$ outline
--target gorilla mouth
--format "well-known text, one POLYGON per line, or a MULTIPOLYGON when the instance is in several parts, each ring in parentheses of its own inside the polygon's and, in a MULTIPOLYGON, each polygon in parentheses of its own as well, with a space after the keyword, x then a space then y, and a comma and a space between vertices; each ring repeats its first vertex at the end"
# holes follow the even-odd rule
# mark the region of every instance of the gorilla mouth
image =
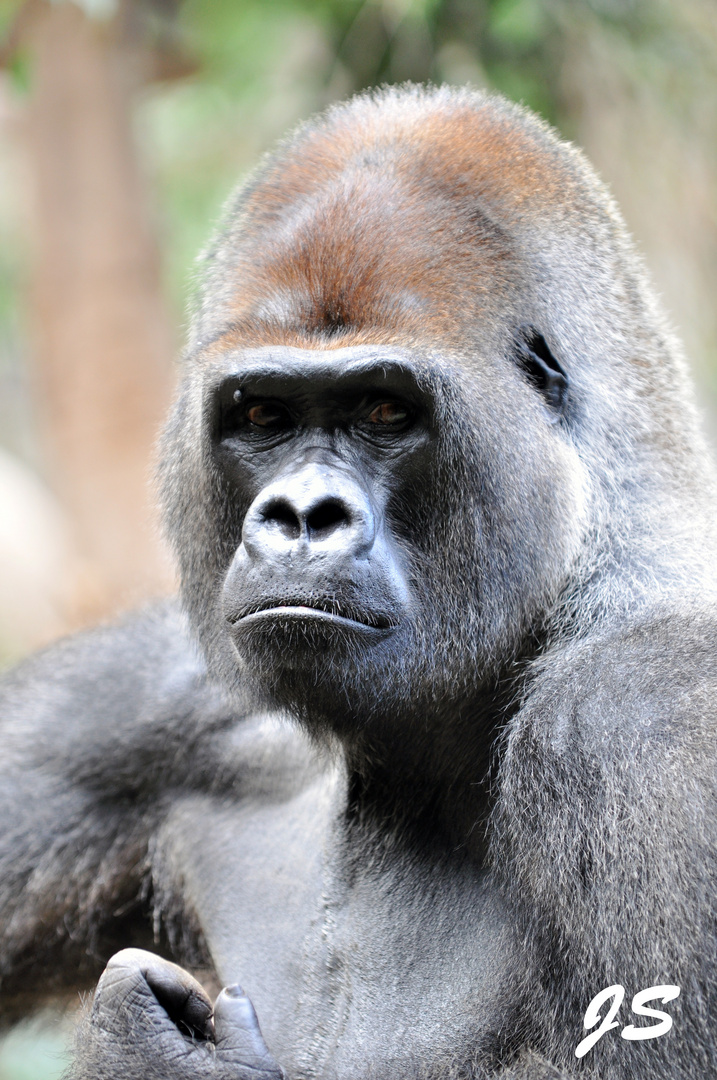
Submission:
POLYGON ((263 623, 281 621, 289 623, 303 623, 349 630, 370 631, 385 634, 397 629, 398 621, 385 613, 360 610, 349 605, 338 603, 334 600, 311 599, 300 603, 292 600, 277 600, 273 599, 250 606, 228 620, 234 628, 257 626, 263 623))

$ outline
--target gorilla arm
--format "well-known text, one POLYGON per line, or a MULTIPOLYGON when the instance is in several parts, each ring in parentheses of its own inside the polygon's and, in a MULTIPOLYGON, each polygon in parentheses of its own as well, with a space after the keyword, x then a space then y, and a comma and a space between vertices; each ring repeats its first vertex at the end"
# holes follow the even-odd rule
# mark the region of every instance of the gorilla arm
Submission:
POLYGON ((77 636, 25 662, 0 686, 0 728, 3 744, 0 785, 0 934, 2 963, 3 1017, 9 1020, 42 1004, 43 996, 96 981, 106 956, 128 942, 151 944, 151 923, 141 918, 149 871, 148 847, 154 830, 163 816, 171 790, 231 783, 233 778, 219 775, 213 739, 238 719, 205 678, 203 666, 188 642, 183 621, 177 610, 167 604, 131 618, 120 624, 77 636))
POLYGON ((710 1075, 715 1071, 715 1047, 708 1020, 717 1007, 713 974, 717 963, 713 899, 717 877, 715 779, 717 772, 714 709, 717 686, 714 615, 683 602, 680 609, 575 642, 539 661, 536 675, 524 706, 508 725, 501 751, 500 791, 493 819, 493 861, 536 964, 534 1018, 544 1036, 537 1041, 551 1059, 568 1063, 581 1036, 580 1021, 592 997, 605 987, 622 983, 626 994, 617 1029, 604 1034, 586 1059, 599 1075, 668 1077, 710 1075), (619 1029, 634 1020, 628 1005, 637 991, 664 984, 678 985, 682 994, 668 1009, 674 1020, 672 1032, 656 1040, 624 1041, 619 1029))

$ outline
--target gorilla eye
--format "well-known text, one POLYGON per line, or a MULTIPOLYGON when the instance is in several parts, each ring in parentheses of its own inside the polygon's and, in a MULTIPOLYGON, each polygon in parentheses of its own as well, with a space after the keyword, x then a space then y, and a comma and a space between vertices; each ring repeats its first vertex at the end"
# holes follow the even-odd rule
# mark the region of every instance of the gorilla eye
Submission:
POLYGON ((376 425, 394 425, 396 426, 404 424, 409 420, 409 413, 407 409, 396 401, 387 401, 379 404, 374 407, 367 418, 367 422, 376 425))
POLYGON ((291 419, 287 410, 272 402, 263 402, 248 407, 245 414, 246 418, 250 424, 258 427, 276 429, 290 427, 291 419))
POLYGON ((518 362, 528 379, 542 395, 547 403, 556 412, 555 421, 564 413, 567 402, 569 381, 566 373, 552 354, 543 336, 531 327, 521 327, 517 341, 517 356, 518 362))

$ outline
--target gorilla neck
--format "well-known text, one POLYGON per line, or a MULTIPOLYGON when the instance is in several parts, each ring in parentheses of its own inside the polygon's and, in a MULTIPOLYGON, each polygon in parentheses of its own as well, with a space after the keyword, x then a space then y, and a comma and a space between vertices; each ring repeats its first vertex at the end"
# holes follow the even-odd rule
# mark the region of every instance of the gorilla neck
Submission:
POLYGON ((313 739, 339 745, 349 777, 348 816, 371 823, 381 831, 399 831, 430 841, 466 846, 471 856, 482 862, 484 855, 484 825, 490 809, 489 789, 493 747, 497 734, 517 706, 514 682, 501 680, 469 702, 445 703, 431 714, 427 708, 369 718, 362 724, 336 723, 336 713, 317 722, 316 715, 301 715, 301 723, 313 739))

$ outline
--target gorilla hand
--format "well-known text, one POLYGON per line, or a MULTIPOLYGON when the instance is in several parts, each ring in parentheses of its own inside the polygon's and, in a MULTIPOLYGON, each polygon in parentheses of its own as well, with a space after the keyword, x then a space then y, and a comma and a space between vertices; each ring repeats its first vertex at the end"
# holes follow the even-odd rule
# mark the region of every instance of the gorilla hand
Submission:
POLYGON ((98 984, 89 1014, 78 1030, 74 1068, 69 1075, 75 1080, 156 1080, 283 1080, 285 1074, 273 1059, 263 1039, 252 1003, 238 985, 223 989, 213 1006, 201 985, 182 968, 141 949, 127 949, 116 954, 108 964, 98 984))

